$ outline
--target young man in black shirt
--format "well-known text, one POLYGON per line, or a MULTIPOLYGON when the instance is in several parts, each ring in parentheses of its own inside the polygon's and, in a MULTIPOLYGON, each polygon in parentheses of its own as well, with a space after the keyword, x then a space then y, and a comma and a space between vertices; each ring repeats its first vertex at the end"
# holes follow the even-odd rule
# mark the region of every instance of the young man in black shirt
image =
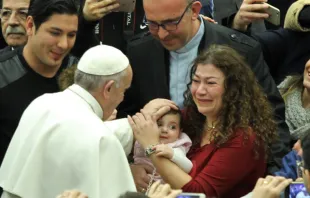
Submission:
POLYGON ((78 28, 78 10, 73 0, 32 0, 29 9, 29 14, 26 21, 26 29, 28 36, 28 40, 25 46, 4 54, 0 56, 0 149, 0 165, 2 161, 8 146, 23 112, 30 103, 37 97, 43 94, 60 91, 57 82, 57 78, 61 70, 76 63, 78 59, 68 55, 74 45, 78 28))

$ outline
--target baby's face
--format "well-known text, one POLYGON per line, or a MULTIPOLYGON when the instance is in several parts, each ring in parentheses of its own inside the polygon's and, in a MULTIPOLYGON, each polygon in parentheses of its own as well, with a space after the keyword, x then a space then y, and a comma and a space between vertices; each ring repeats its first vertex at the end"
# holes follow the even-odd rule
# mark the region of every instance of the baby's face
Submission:
POLYGON ((174 142, 179 138, 180 128, 180 116, 176 114, 167 114, 157 121, 158 126, 160 130, 160 142, 165 144, 174 142))

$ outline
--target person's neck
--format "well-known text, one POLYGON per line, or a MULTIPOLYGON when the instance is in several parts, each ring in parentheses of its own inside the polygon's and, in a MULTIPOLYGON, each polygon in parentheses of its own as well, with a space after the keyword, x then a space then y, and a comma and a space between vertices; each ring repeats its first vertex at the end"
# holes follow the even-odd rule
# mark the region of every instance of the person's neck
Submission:
POLYGON ((39 60, 32 51, 31 48, 27 42, 23 50, 23 56, 27 63, 28 63, 29 67, 33 69, 34 71, 42 76, 47 78, 51 78, 55 76, 60 67, 60 64, 59 66, 51 67, 46 65, 39 60))
POLYGON ((211 128, 215 128, 216 122, 217 124, 217 119, 214 117, 208 116, 206 120, 206 128, 210 129, 211 128))
POLYGON ((195 37, 199 30, 200 26, 200 24, 203 22, 199 20, 201 19, 198 19, 193 22, 193 26, 191 36, 188 40, 188 43, 190 41, 195 37))
POLYGON ((302 95, 302 104, 303 108, 310 108, 310 90, 306 88, 304 88, 302 95))
POLYGON ((205 122, 203 136, 202 135, 201 145, 199 146, 203 146, 207 144, 211 144, 210 143, 212 140, 212 133, 214 133, 216 129, 215 130, 215 126, 217 122, 216 118, 213 118, 209 116, 207 116, 207 118, 205 122))
POLYGON ((109 103, 103 99, 99 91, 92 91, 90 92, 89 92, 95 99, 97 101, 101 108, 103 112, 103 117, 100 119, 105 120, 109 118, 105 116, 104 108, 105 110, 106 108, 105 104, 109 103))

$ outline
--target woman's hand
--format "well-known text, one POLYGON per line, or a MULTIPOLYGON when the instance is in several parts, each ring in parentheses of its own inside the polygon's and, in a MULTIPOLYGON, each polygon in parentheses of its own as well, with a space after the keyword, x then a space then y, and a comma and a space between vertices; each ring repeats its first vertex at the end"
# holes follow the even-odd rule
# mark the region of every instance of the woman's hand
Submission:
POLYGON ((61 194, 56 197, 58 198, 88 198, 88 196, 82 193, 77 190, 72 190, 70 191, 66 191, 61 194))
POLYGON ((255 188, 254 187, 252 198, 279 198, 281 193, 292 181, 291 179, 286 179, 283 177, 279 177, 267 176, 265 179, 261 178, 257 181, 255 188))
POLYGON ((138 113, 132 117, 128 116, 129 125, 130 124, 134 133, 135 138, 141 145, 144 149, 151 145, 157 145, 159 142, 159 129, 157 124, 155 120, 152 119, 150 114, 147 113, 143 110, 141 110, 141 113, 138 113))
POLYGON ((120 5, 118 1, 119 0, 99 0, 101 1, 95 0, 86 0, 85 3, 83 10, 83 15, 86 21, 95 21, 99 20, 106 15, 117 9, 120 5))
POLYGON ((156 181, 151 187, 147 195, 151 198, 174 198, 182 192, 182 190, 172 190, 169 184, 165 184, 163 185, 158 181, 156 181))
POLYGON ((148 103, 145 105, 143 109, 145 113, 149 114, 154 120, 158 120, 161 117, 171 109, 173 109, 177 110, 178 108, 176 104, 173 101, 165 99, 155 99, 153 100, 152 100, 148 103))

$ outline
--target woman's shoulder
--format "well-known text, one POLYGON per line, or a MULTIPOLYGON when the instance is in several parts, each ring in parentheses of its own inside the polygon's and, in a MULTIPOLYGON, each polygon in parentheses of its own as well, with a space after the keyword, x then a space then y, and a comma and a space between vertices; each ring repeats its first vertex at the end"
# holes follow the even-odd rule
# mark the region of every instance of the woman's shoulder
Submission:
POLYGON ((283 90, 285 90, 289 88, 291 83, 291 81, 293 77, 292 76, 288 76, 277 86, 280 91, 283 90))

